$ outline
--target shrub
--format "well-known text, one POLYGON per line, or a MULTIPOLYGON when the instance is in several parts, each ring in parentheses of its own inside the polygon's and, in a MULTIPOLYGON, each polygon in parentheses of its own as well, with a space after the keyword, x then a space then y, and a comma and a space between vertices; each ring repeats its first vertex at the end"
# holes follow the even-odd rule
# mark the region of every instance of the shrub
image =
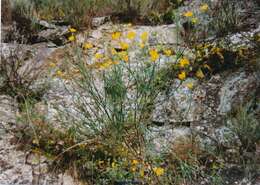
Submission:
POLYGON ((260 141, 260 123, 256 116, 255 117, 255 113, 252 108, 252 107, 253 106, 248 103, 247 105, 243 107, 241 106, 236 110, 235 115, 231 118, 231 122, 228 124, 229 128, 233 131, 238 138, 241 143, 240 149, 240 153, 242 156, 244 152, 255 152, 256 148, 256 144, 260 141))
POLYGON ((25 68, 25 62, 29 57, 30 59, 30 52, 26 51, 24 51, 19 45, 13 49, 10 50, 11 54, 7 57, 1 55, 0 70, 0 76, 1 80, 0 89, 0 93, 8 94, 18 100, 18 102, 22 102, 27 98, 31 97, 32 98, 39 99, 45 91, 42 89, 34 89, 34 91, 31 87, 35 82, 41 74, 42 70, 44 66, 39 66, 35 65, 34 67, 29 67, 25 68), (21 51, 25 53, 20 54, 21 51))

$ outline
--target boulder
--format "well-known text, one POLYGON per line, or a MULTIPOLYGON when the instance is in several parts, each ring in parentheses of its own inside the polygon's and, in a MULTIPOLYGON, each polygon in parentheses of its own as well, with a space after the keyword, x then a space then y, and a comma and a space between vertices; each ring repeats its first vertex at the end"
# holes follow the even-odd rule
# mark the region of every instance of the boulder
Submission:
POLYGON ((252 73, 241 70, 230 73, 229 72, 225 72, 211 76, 211 80, 200 83, 196 80, 188 79, 182 83, 178 80, 176 80, 171 87, 169 93, 162 93, 158 96, 156 105, 152 115, 153 122, 160 124, 183 124, 187 123, 190 125, 197 125, 208 124, 213 125, 221 122, 223 117, 228 114, 231 110, 239 105, 249 101, 253 99, 257 92, 257 89, 259 85, 259 78, 255 72, 252 73), (185 86, 185 82, 193 80, 194 88, 195 89, 191 90, 185 86))

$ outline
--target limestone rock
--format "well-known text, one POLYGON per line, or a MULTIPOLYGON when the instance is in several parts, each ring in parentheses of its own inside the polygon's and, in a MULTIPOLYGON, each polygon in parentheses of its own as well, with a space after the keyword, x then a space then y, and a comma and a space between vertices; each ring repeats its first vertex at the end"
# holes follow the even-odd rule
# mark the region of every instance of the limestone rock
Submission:
POLYGON ((16 121, 17 105, 14 99, 10 97, 5 95, 1 95, 0 98, 0 184, 3 185, 42 185, 46 184, 51 185, 78 185, 68 174, 53 174, 49 173, 48 168, 48 160, 41 156, 35 154, 17 150, 16 145, 10 143, 13 137, 10 131, 10 124, 12 123, 11 127, 16 121))
POLYGON ((257 91, 257 86, 259 85, 256 73, 248 73, 244 71, 238 71, 230 74, 224 73, 212 76, 209 81, 196 85, 196 82, 193 82, 195 87, 193 90, 189 90, 185 85, 186 81, 181 84, 177 79, 170 89, 170 93, 160 95, 157 100, 158 104, 155 109, 152 116, 155 123, 169 123, 176 124, 180 122, 183 123, 188 122, 195 125, 208 123, 209 124, 219 123, 221 121, 221 117, 225 115, 233 108, 242 103, 250 101, 250 100, 257 91))
POLYGON ((101 25, 106 23, 106 22, 110 21, 110 16, 104 16, 102 17, 94 17, 92 20, 92 26, 97 27, 101 26, 101 25))

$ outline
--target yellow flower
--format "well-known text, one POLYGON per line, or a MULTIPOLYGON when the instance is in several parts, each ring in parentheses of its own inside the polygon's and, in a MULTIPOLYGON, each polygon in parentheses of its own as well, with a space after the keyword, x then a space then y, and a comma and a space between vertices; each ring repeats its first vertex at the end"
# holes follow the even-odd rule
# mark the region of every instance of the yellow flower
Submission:
POLYGON ((111 166, 112 168, 116 168, 116 163, 114 162, 112 162, 111 166))
POLYGON ((58 77, 62 77, 63 76, 63 72, 61 70, 57 70, 56 73, 56 74, 58 77))
POLYGON ((141 38, 142 42, 146 42, 148 39, 148 32, 144 32, 141 34, 141 38))
POLYGON ((164 49, 164 53, 167 57, 168 56, 172 55, 172 51, 169 49, 165 50, 164 49))
POLYGON ((193 16, 193 12, 192 11, 188 11, 183 14, 185 17, 192 17, 193 16))
POLYGON ((113 61, 113 64, 117 65, 118 64, 121 62, 117 61, 113 61))
POLYGON ((128 62, 129 60, 129 58, 127 52, 121 52, 120 51, 119 56, 123 61, 128 62))
POLYGON ((201 11, 204 12, 208 10, 208 4, 204 3, 206 4, 201 5, 200 8, 201 11))
POLYGON ((130 47, 129 46, 128 43, 122 42, 120 44, 121 49, 126 50, 130 47))
POLYGON ((100 65, 100 69, 105 69, 109 68, 112 64, 113 63, 107 62, 102 62, 100 65))
POLYGON ((77 31, 75 28, 69 28, 69 32, 74 33, 77 31))
POLYGON ((185 71, 182 71, 182 72, 178 74, 178 78, 181 80, 184 80, 186 78, 186 74, 185 71))
POLYGON ((180 67, 183 67, 181 68, 185 67, 185 66, 190 64, 189 60, 187 58, 183 58, 179 60, 181 61, 179 63, 180 67))
POLYGON ((111 54, 113 55, 117 54, 117 52, 113 47, 111 50, 111 54))
POLYGON ((83 46, 84 49, 89 49, 93 48, 93 44, 89 43, 85 43, 83 46))
POLYGON ((145 45, 142 41, 140 44, 139 42, 139 46, 142 50, 145 46, 145 45))
POLYGON ((192 24, 193 23, 194 24, 198 23, 198 18, 194 17, 191 19, 192 24))
POLYGON ((72 42, 76 40, 76 37, 73 35, 72 35, 68 37, 68 40, 72 42))
POLYGON ((132 168, 131 166, 131 171, 134 172, 136 171, 136 167, 134 165, 132 168))
POLYGON ((190 89, 193 89, 193 84, 194 83, 190 82, 184 85, 186 86, 186 87, 190 89))
POLYGON ((100 160, 98 162, 99 167, 100 165, 101 167, 104 163, 104 161, 100 160))
POLYGON ((153 62, 157 60, 159 58, 159 54, 158 53, 155 49, 151 49, 149 52, 151 59, 153 62))
POLYGON ((104 55, 100 53, 96 53, 95 55, 95 59, 101 59, 103 56, 104 55))
POLYGON ((130 31, 129 33, 128 31, 127 37, 128 39, 133 40, 135 38, 136 34, 134 31, 130 31))
POLYGON ((206 68, 211 71, 212 69, 211 68, 208 64, 204 64, 203 67, 206 68))
POLYGON ((114 32, 112 35, 112 39, 114 40, 118 40, 121 36, 121 33, 119 32, 114 32))
POLYGON ((196 77, 199 78, 204 78, 205 76, 202 71, 201 69, 198 69, 196 73, 196 77))
POLYGON ((164 169, 160 167, 155 167, 154 166, 153 171, 156 175, 156 176, 160 176, 164 174, 164 169))
POLYGON ((49 65, 51 67, 56 67, 56 64, 52 62, 50 62, 49 65))
POLYGON ((130 61, 129 60, 129 59, 128 55, 125 55, 125 57, 124 55, 122 59, 126 62, 130 61))
POLYGON ((131 162, 132 165, 137 165, 139 163, 138 160, 134 160, 136 159, 132 160, 132 164, 131 162))

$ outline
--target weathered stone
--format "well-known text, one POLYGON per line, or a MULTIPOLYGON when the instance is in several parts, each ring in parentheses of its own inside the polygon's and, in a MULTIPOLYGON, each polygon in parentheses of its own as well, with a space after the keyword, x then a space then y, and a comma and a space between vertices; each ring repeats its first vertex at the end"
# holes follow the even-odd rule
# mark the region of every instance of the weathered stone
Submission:
POLYGON ((0 97, 0 185, 37 185, 41 184, 56 185, 74 185, 78 184, 67 174, 52 174, 48 172, 48 160, 42 156, 35 154, 16 150, 16 145, 11 144, 10 142, 13 136, 8 127, 8 123, 15 123, 16 119, 17 105, 12 97, 2 95, 0 97))
POLYGON ((188 122, 192 124, 202 124, 208 123, 212 124, 217 123, 221 121, 221 117, 227 114, 233 108, 240 104, 250 100, 257 91, 258 82, 256 73, 250 73, 248 74, 244 71, 238 71, 230 74, 224 73, 212 76, 210 80, 204 83, 196 85, 196 81, 193 83, 195 87, 194 90, 190 90, 185 86, 186 80, 180 86, 180 81, 176 80, 171 88, 170 93, 166 94, 162 94, 157 98, 158 105, 155 109, 153 113, 153 121, 157 123, 170 123, 175 124, 188 122))
POLYGON ((250 100, 256 92, 258 84, 257 76, 254 72, 254 74, 247 74, 247 73, 243 71, 241 72, 235 73, 231 75, 230 75, 225 79, 224 83, 219 92, 219 99, 220 101, 217 110, 220 114, 225 114, 229 112, 234 108, 238 106, 244 102, 245 100, 250 101, 250 100))
POLYGON ((38 39, 37 37, 38 42, 45 42, 50 41, 54 43, 59 46, 66 44, 68 42, 66 36, 69 32, 68 31, 68 27, 66 26, 61 26, 51 29, 49 28, 38 33, 37 35, 38 39))
POLYGON ((36 23, 39 25, 45 28, 50 29, 54 29, 57 27, 53 24, 49 23, 48 22, 43 20, 40 20, 36 23))
POLYGON ((167 125, 165 126, 155 126, 149 127, 146 134, 148 140, 151 144, 150 148, 149 148, 152 155, 156 154, 160 155, 162 153, 169 152, 172 148, 173 145, 180 140, 189 138, 191 136, 191 132, 190 128, 186 127, 175 127, 167 125))
POLYGON ((106 23, 106 22, 110 21, 110 16, 104 16, 102 17, 94 17, 92 20, 92 26, 97 27, 101 26, 101 25, 106 23))
POLYGON ((9 96, 4 95, 0 95, 0 123, 15 123, 16 119, 16 116, 18 112, 18 109, 17 104, 13 98, 9 96))

